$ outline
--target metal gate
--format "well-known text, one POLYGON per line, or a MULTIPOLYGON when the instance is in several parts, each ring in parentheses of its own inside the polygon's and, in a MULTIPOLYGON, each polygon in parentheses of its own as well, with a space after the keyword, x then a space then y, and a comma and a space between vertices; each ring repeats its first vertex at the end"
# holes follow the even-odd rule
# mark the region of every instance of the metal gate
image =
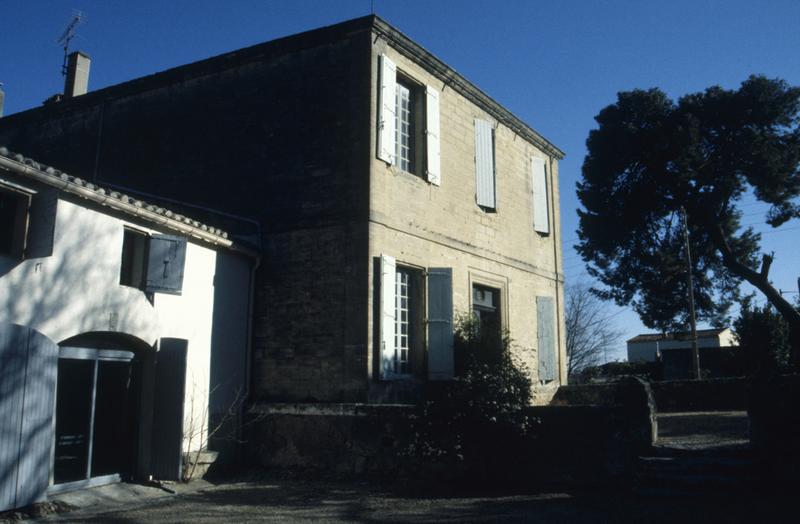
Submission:
POLYGON ((50 478, 50 458, 53 439, 53 420, 58 354, 58 346, 50 339, 31 328, 14 324, 1 323, 0 328, 0 504, 0 511, 25 506, 45 498, 50 478))

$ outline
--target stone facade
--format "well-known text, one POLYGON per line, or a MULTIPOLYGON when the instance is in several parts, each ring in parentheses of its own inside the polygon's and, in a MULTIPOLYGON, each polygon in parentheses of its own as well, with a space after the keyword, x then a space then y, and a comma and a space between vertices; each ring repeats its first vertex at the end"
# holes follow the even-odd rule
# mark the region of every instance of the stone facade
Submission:
MULTIPOLYGON (((112 184, 198 206, 205 206, 257 220, 262 259, 257 278, 253 330, 252 395, 267 401, 363 402, 381 381, 377 370, 376 261, 383 253, 420 270, 432 267, 452 268, 453 305, 457 313, 469 311, 473 282, 501 290, 502 321, 535 373, 537 367, 536 296, 555 299, 558 363, 565 362, 558 181, 560 151, 456 73, 379 18, 371 16, 254 46, 0 119, 0 143, 99 183, 112 184), (441 186, 433 185, 377 158, 378 58, 381 53, 393 58, 402 72, 422 84, 434 85, 441 94, 441 186), (479 117, 495 124, 497 213, 487 213, 476 205, 473 119, 479 117), (530 158, 543 158, 547 165, 551 230, 546 236, 532 230, 530 158)), ((537 403, 546 402, 566 375, 566 367, 560 364, 558 379, 537 389, 537 403)))

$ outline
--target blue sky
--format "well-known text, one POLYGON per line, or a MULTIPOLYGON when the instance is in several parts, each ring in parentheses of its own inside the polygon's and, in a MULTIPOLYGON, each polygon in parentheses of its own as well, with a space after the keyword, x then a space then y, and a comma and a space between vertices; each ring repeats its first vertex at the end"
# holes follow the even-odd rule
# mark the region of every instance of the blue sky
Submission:
MULTIPOLYGON (((437 55, 568 153, 560 166, 562 225, 567 282, 585 277, 583 264, 572 249, 577 225, 575 187, 585 152, 585 140, 599 110, 614 101, 617 91, 658 86, 674 98, 716 84, 732 89, 753 72, 783 79, 800 86, 800 0, 657 1, 391 0, 233 0, 221 3, 208 0, 137 1, 105 0, 0 0, 0 81, 6 94, 5 115, 36 106, 62 89, 61 50, 56 42, 75 8, 83 12, 88 20, 79 29, 73 47, 86 51, 93 59, 89 89, 96 89, 231 50, 370 13, 373 2, 376 13, 437 55)), ((795 220, 763 236, 763 247, 777 254, 771 278, 779 289, 796 291, 800 265, 800 221, 795 220)), ((635 314, 609 304, 608 311, 627 337, 645 331, 635 314)), ((759 206, 747 203, 744 222, 766 230, 759 206)), ((610 359, 624 357, 623 341, 610 359)))

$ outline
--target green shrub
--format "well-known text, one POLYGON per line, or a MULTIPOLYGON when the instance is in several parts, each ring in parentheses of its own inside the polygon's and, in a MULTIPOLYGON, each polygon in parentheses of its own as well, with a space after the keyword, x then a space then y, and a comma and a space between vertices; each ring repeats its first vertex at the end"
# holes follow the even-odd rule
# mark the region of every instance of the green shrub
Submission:
POLYGON ((507 477, 519 464, 517 452, 530 435, 536 421, 525 413, 532 399, 532 383, 526 366, 513 355, 512 343, 507 334, 492 336, 481 332, 478 322, 474 317, 462 315, 457 319, 454 346, 457 374, 456 379, 435 398, 424 403, 412 421, 412 439, 405 452, 426 462, 435 461, 451 473, 480 475, 488 479, 501 475, 507 477))

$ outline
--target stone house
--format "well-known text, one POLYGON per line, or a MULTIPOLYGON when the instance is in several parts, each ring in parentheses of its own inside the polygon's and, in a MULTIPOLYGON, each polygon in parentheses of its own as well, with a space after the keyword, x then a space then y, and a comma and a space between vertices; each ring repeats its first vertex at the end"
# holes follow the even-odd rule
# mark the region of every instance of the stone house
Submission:
POLYGON ((42 500, 48 494, 132 478, 180 479, 183 454, 206 445, 208 419, 226 423, 225 431, 236 431, 235 414, 224 420, 222 416, 247 386, 247 343, 250 326, 248 312, 255 254, 240 248, 223 232, 171 211, 78 179, 0 147, 0 421, 0 511, 42 500))
MULTIPOLYGON (((534 374, 537 403, 545 403, 566 379, 558 162, 564 153, 450 67, 377 16, 368 16, 261 44, 94 91, 86 92, 0 119, 0 143, 129 194, 152 194, 197 208, 206 207, 258 221, 258 230, 232 227, 231 234, 256 234, 262 259, 255 286, 251 389, 253 398, 278 402, 392 402, 412 399, 426 382, 453 376, 453 322, 460 313, 475 313, 486 330, 507 330, 534 374)), ((73 62, 89 60, 81 54, 73 62)))

